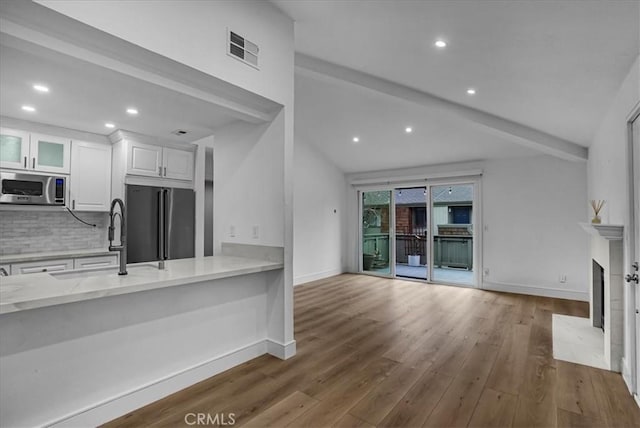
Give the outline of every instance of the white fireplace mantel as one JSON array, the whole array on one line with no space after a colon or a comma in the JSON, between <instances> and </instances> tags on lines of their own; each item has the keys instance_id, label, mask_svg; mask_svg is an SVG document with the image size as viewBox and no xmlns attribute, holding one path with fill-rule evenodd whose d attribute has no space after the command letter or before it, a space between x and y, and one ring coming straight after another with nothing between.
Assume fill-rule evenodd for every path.
<instances>
[{"instance_id":1,"label":"white fireplace mantel","mask_svg":"<svg viewBox=\"0 0 640 428\"><path fill-rule=\"evenodd\" d=\"M603 270L604 293L602 305L604 314L604 352L605 368L619 373L622 367L620 363L623 353L623 239L624 227L621 225L580 223L581 227L592 236L590 244L591 257ZM594 326L594 306L593 273L591 268L589 276L590 290L590 323Z\"/></svg>"},{"instance_id":2,"label":"white fireplace mantel","mask_svg":"<svg viewBox=\"0 0 640 428\"><path fill-rule=\"evenodd\" d=\"M582 228L591 235L596 236L603 238L607 240L623 240L623 226L621 225L602 224L584 223L579 223Z\"/></svg>"}]
</instances>

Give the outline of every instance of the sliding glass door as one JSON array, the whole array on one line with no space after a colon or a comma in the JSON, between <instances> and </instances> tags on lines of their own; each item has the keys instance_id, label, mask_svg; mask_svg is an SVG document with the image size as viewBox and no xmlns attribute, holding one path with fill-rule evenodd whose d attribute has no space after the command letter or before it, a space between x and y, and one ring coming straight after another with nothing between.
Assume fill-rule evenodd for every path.
<instances>
[{"instance_id":1,"label":"sliding glass door","mask_svg":"<svg viewBox=\"0 0 640 428\"><path fill-rule=\"evenodd\" d=\"M474 184L452 184L450 185L439 185L431 187L432 237L433 256L432 279L436 282L475 285L474 264Z\"/></svg>"},{"instance_id":2,"label":"sliding glass door","mask_svg":"<svg viewBox=\"0 0 640 428\"><path fill-rule=\"evenodd\" d=\"M475 234L474 222L477 217L475 210L477 181L448 183L440 180L437 184L372 191L361 191L361 239L360 243L361 271L377 275L416 279L439 283L473 286L477 284L476 265L479 259L476 250L479 246Z\"/></svg>"},{"instance_id":3,"label":"sliding glass door","mask_svg":"<svg viewBox=\"0 0 640 428\"><path fill-rule=\"evenodd\" d=\"M361 248L362 258L362 271L386 276L391 275L391 268L392 252L390 234L392 198L392 191L367 191L362 193L362 202L361 207L362 219L362 244Z\"/></svg>"},{"instance_id":4,"label":"sliding glass door","mask_svg":"<svg viewBox=\"0 0 640 428\"><path fill-rule=\"evenodd\" d=\"M427 187L395 188L395 273L397 277L429 280L429 262L428 215L427 205L428 199Z\"/></svg>"}]
</instances>

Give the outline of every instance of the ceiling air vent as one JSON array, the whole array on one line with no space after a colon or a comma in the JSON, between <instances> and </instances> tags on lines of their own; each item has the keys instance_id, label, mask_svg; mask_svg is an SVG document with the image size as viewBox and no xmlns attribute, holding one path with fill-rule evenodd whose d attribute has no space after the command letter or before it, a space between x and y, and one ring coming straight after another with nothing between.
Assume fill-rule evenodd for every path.
<instances>
[{"instance_id":1,"label":"ceiling air vent","mask_svg":"<svg viewBox=\"0 0 640 428\"><path fill-rule=\"evenodd\" d=\"M228 55L240 60L257 69L258 67L258 59L259 47L242 36L228 29Z\"/></svg>"}]
</instances>

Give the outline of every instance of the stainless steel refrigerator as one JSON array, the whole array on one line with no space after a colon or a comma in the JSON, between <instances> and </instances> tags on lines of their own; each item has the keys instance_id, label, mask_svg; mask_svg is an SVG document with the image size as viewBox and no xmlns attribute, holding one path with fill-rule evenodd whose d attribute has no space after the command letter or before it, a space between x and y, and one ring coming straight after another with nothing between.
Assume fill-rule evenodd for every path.
<instances>
[{"instance_id":1,"label":"stainless steel refrigerator","mask_svg":"<svg viewBox=\"0 0 640 428\"><path fill-rule=\"evenodd\" d=\"M195 194L193 190L186 189L132 185L126 185L126 192L127 256L127 263L146 262L151 261L194 257L195 251Z\"/></svg>"}]
</instances>

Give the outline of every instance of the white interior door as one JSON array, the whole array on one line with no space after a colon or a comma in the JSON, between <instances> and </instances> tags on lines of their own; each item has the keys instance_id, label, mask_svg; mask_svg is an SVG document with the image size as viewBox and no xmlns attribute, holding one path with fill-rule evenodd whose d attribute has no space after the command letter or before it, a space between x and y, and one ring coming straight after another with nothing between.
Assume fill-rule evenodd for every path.
<instances>
[{"instance_id":1,"label":"white interior door","mask_svg":"<svg viewBox=\"0 0 640 428\"><path fill-rule=\"evenodd\" d=\"M635 310L636 350L635 354L636 364L636 380L635 385L636 393L640 392L640 290L640 286L638 286L637 277L640 273L637 266L640 262L640 116L636 115L631 127L631 134L633 153L633 199L631 202L634 208L634 217L632 221L634 222L634 243L632 246L631 262L636 264L627 268L628 275L626 279L630 282L635 289Z\"/></svg>"}]
</instances>

